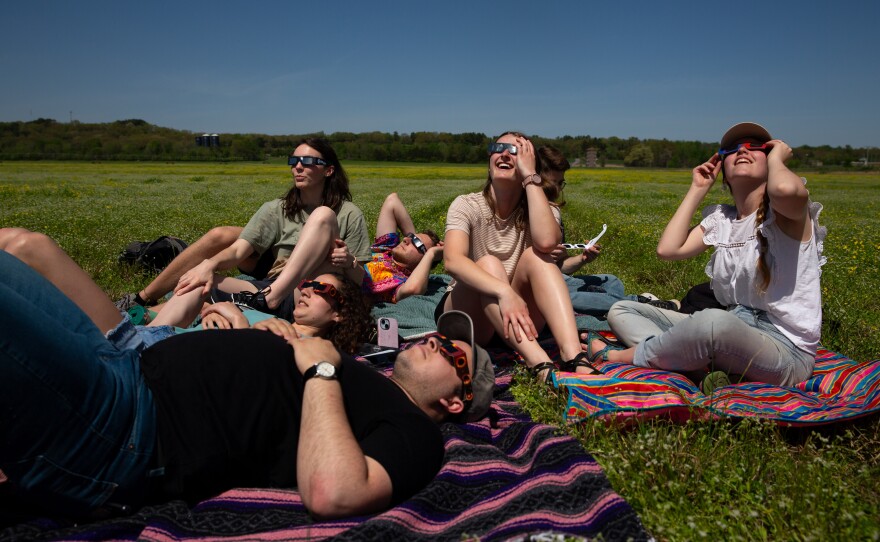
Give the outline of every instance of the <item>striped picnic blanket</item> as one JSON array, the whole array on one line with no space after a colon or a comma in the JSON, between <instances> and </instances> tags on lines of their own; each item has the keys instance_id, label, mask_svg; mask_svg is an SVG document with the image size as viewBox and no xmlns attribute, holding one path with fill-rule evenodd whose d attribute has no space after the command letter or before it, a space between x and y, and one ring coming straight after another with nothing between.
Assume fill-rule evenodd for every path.
<instances>
[{"instance_id":1,"label":"striped picnic blanket","mask_svg":"<svg viewBox=\"0 0 880 542\"><path fill-rule=\"evenodd\" d=\"M676 420L695 418L751 417L764 419L791 426L815 426L858 418L880 411L880 360L858 362L831 351L820 349L816 357L816 366L812 377L794 387L785 387L753 382L736 383L719 388L709 396L703 394L690 380L676 373L635 367L631 365L606 362L599 365L604 375L592 377L563 373L556 374L555 385L566 387L570 392L566 410L567 420L576 422L590 417L625 421L664 415Z\"/></svg>"},{"instance_id":2,"label":"striped picnic blanket","mask_svg":"<svg viewBox=\"0 0 880 542\"><path fill-rule=\"evenodd\" d=\"M558 435L554 427L532 422L513 400L509 391L511 368L500 368L491 416L475 424L443 424L446 451L445 464L433 482L407 502L382 514L336 521L313 522L307 514L298 493L292 490L238 488L189 508L181 500L142 509L133 515L80 526L54 519L33 519L0 531L0 539L154 540L159 541L208 539L221 537L225 540L313 540L331 538L341 540L505 540L537 533L556 533L608 540L645 540L649 538L633 509L612 488L600 467L574 438Z\"/></svg>"}]
</instances>

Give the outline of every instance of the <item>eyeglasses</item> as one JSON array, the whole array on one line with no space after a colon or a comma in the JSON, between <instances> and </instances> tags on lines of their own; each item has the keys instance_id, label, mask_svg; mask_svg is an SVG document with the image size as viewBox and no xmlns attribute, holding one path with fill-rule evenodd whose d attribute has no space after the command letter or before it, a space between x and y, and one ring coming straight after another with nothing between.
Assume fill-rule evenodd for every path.
<instances>
[{"instance_id":1,"label":"eyeglasses","mask_svg":"<svg viewBox=\"0 0 880 542\"><path fill-rule=\"evenodd\" d=\"M604 235L607 230L607 224L603 224L601 232L587 243L581 243L573 244L563 243L562 246L567 249L581 249L585 250L590 248L596 244L600 238Z\"/></svg>"},{"instance_id":2,"label":"eyeglasses","mask_svg":"<svg viewBox=\"0 0 880 542\"><path fill-rule=\"evenodd\" d=\"M465 352L449 339L442 334L436 333L427 338L435 338L439 344L439 351L455 369L458 377L462 383L462 388L461 399L468 405L473 399L473 393L471 377Z\"/></svg>"},{"instance_id":3,"label":"eyeglasses","mask_svg":"<svg viewBox=\"0 0 880 542\"><path fill-rule=\"evenodd\" d=\"M488 145L488 152L491 156L491 154L502 153L506 150L512 155L516 155L518 150L515 144L493 142Z\"/></svg>"},{"instance_id":4,"label":"eyeglasses","mask_svg":"<svg viewBox=\"0 0 880 542\"><path fill-rule=\"evenodd\" d=\"M334 285L314 280L302 280L297 288L301 291L307 288L312 288L313 292L323 296L326 295L334 299L341 305L343 301L340 292Z\"/></svg>"},{"instance_id":5,"label":"eyeglasses","mask_svg":"<svg viewBox=\"0 0 880 542\"><path fill-rule=\"evenodd\" d=\"M564 179L560 181L559 185L559 189L562 190L565 188L566 184L567 184L565 180Z\"/></svg>"},{"instance_id":6,"label":"eyeglasses","mask_svg":"<svg viewBox=\"0 0 880 542\"><path fill-rule=\"evenodd\" d=\"M427 248L423 242L413 233L406 233L405 237L409 238L411 242L419 252L423 255L427 253Z\"/></svg>"},{"instance_id":7,"label":"eyeglasses","mask_svg":"<svg viewBox=\"0 0 880 542\"><path fill-rule=\"evenodd\" d=\"M718 150L719 157L723 158L727 155L735 153L744 148L750 151L762 151L766 152L772 147L764 143L764 144L744 142L746 143L735 144L727 148L722 148Z\"/></svg>"},{"instance_id":8,"label":"eyeglasses","mask_svg":"<svg viewBox=\"0 0 880 542\"><path fill-rule=\"evenodd\" d=\"M299 163L302 163L303 166L320 165L326 166L330 164L321 158L317 157L309 156L303 156L289 155L288 160L288 166L295 166Z\"/></svg>"}]
</instances>

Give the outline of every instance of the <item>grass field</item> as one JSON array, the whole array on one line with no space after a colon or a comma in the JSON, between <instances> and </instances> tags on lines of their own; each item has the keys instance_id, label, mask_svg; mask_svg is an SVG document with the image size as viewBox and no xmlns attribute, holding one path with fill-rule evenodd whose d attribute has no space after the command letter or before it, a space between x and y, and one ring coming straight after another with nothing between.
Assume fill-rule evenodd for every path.
<instances>
[{"instance_id":1,"label":"grass field","mask_svg":"<svg viewBox=\"0 0 880 542\"><path fill-rule=\"evenodd\" d=\"M574 433L604 466L615 488L637 509L648 529L661 540L744 539L849 540L880 539L880 424L876 418L824 431L785 431L758 423L704 423L679 426L657 421L625 430L591 422L568 428L561 423L562 397L523 377L514 390L535 418ZM116 256L126 243L171 234L191 242L214 225L244 224L261 203L284 193L291 180L286 166L279 164L209 164L0 162L0 226L23 227L50 234L112 297L141 288L150 279L116 263ZM615 274L625 282L629 294L650 291L661 297L679 297L692 285L703 281L707 256L684 262L661 262L653 255L661 230L688 188L689 170L575 169L568 173L563 215L569 242L590 238L607 223L602 256L582 272ZM880 173L805 173L813 199L826 205L819 221L828 228L822 281L824 308L822 345L861 360L880 356L880 275L877 271L880 251ZM347 163L355 203L363 210L372 228L384 195L397 190L412 212L416 225L442 231L448 206L456 195L480 189L485 177L485 166L424 165ZM714 189L709 202L729 201L729 195Z\"/></svg>"}]
</instances>

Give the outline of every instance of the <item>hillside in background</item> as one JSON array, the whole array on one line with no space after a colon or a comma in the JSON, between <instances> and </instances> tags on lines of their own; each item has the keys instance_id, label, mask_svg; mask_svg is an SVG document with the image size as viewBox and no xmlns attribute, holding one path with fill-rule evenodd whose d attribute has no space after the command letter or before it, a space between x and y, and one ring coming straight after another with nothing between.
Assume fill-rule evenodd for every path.
<instances>
[{"instance_id":1,"label":"hillside in background","mask_svg":"<svg viewBox=\"0 0 880 542\"><path fill-rule=\"evenodd\" d=\"M259 161L286 156L302 137L318 135L329 139L343 160L411 162L479 163L485 160L485 148L491 137L478 133L459 133L415 132L406 134L377 132L357 133L344 132L274 136L259 134L219 134L215 146L198 145L197 140L203 134L155 126L139 118L96 124L73 122L65 123L43 118L32 121L0 122L0 160L92 160L221 161ZM550 144L560 149L576 165L622 165L638 167L692 168L717 150L717 143L612 137L570 136L547 138L532 137L536 145ZM867 166L875 149L821 146L803 146L795 149L795 159L788 164L793 167L852 167Z\"/></svg>"}]
</instances>

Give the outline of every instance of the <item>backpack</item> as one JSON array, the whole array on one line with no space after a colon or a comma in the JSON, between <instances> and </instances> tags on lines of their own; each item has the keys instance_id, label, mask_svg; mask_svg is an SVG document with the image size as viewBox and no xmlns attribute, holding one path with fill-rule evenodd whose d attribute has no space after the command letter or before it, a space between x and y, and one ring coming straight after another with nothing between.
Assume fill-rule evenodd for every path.
<instances>
[{"instance_id":1,"label":"backpack","mask_svg":"<svg viewBox=\"0 0 880 542\"><path fill-rule=\"evenodd\" d=\"M151 241L135 241L128 244L121 252L118 259L120 263L134 264L154 272L158 272L165 268L171 261L187 247L187 243L178 238L169 236L163 236Z\"/></svg>"},{"instance_id":2,"label":"backpack","mask_svg":"<svg viewBox=\"0 0 880 542\"><path fill-rule=\"evenodd\" d=\"M705 282L694 286L689 290L681 301L681 305L679 311L686 314L692 314L695 312L709 308L725 308L715 297L709 282Z\"/></svg>"}]
</instances>

